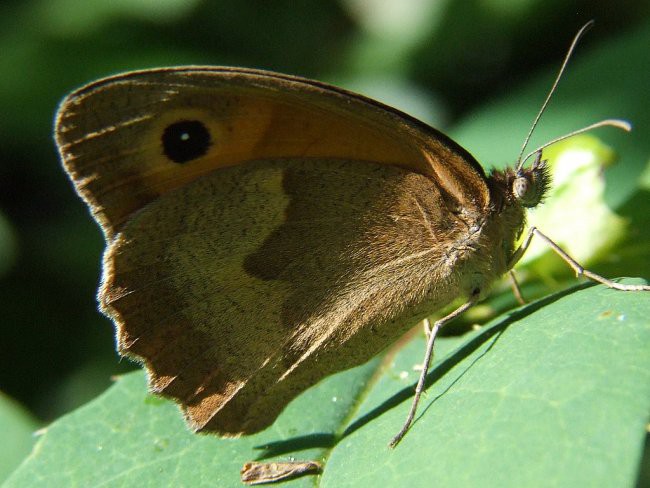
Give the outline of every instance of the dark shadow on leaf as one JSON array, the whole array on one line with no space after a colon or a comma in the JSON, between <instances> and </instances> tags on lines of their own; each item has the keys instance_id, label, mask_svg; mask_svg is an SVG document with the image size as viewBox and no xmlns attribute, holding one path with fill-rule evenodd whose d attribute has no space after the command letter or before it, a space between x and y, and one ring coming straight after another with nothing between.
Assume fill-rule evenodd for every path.
<instances>
[{"instance_id":1,"label":"dark shadow on leaf","mask_svg":"<svg viewBox=\"0 0 650 488\"><path fill-rule=\"evenodd\" d=\"M330 448L334 446L336 442L336 438L334 434L328 433L318 433L296 437L283 441L271 442L263 445L257 446L253 449L264 451L254 460L258 461L285 454L313 448Z\"/></svg>"}]
</instances>

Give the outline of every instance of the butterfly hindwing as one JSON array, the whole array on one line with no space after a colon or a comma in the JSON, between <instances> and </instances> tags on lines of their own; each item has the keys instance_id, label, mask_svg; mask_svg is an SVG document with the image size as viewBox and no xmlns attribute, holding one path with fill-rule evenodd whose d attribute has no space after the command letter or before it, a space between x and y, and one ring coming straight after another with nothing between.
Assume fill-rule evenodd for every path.
<instances>
[{"instance_id":1,"label":"butterfly hindwing","mask_svg":"<svg viewBox=\"0 0 650 488\"><path fill-rule=\"evenodd\" d=\"M118 323L119 352L145 361L153 390L177 400L183 406L193 427L228 434L250 433L269 425L294 396L326 375L364 362L391 343L423 315L423 310L411 307L431 291L431 282L445 283L444 269L437 265L444 256L431 251L435 233L453 232L453 225L433 230L428 224L443 213L442 198L428 178L393 167L347 160L264 160L222 170L170 193L174 198L160 198L134 215L106 251L100 300L105 311ZM451 300L450 293L439 289L435 305Z\"/></svg>"}]
</instances>

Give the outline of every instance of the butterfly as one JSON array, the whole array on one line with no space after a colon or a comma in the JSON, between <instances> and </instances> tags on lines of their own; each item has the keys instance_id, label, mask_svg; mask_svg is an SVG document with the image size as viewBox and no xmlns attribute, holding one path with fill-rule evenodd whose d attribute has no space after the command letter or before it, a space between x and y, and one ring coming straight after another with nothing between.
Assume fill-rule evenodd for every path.
<instances>
[{"instance_id":1,"label":"butterfly","mask_svg":"<svg viewBox=\"0 0 650 488\"><path fill-rule=\"evenodd\" d=\"M487 174L470 153L442 133L397 110L360 95L313 80L253 69L213 67L178 67L131 72L96 81L70 94L59 106L54 134L65 169L107 239L99 297L101 310L116 323L118 353L142 363L147 370L150 390L179 403L192 429L231 437L255 433L269 426L292 399L328 375L362 364L396 341L414 325L463 296L466 303L430 327L427 354L409 418L391 445L398 443L412 422L438 329L487 295L491 284L510 271L535 235L545 240L578 272L620 290L650 290L649 286L621 285L586 271L537 229L530 229L522 245L526 209L540 204L551 181L539 148L512 168ZM604 121L579 131L600 125L628 126L620 121Z\"/></svg>"}]
</instances>

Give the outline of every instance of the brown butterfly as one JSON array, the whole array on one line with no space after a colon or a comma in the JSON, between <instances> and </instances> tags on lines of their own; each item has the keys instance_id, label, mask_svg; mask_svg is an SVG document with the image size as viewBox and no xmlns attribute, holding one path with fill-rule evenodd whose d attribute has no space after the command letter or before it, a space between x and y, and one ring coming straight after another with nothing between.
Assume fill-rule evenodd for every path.
<instances>
[{"instance_id":1,"label":"brown butterfly","mask_svg":"<svg viewBox=\"0 0 650 488\"><path fill-rule=\"evenodd\" d=\"M462 296L467 303L432 326L425 364L409 419L392 444L397 444L412 422L438 329L486 295L492 283L512 268L534 235L549 239L533 228L520 247L516 246L525 226L525 209L540 204L550 180L539 148L533 165L523 167L526 157L516 167L486 175L476 160L464 149L443 134L405 114L367 98L317 81L250 69L210 67L183 67L132 72L97 81L72 93L62 102L56 120L56 141L66 170L103 231L107 242L99 300L102 311L115 321L119 353L145 364L151 390L179 402L192 429L232 436L255 433L270 425L292 399L325 376L363 363L391 344L416 323ZM548 241L578 272L616 289L636 290L650 287L620 285L586 271ZM597 124L626 126L614 120Z\"/></svg>"}]
</instances>

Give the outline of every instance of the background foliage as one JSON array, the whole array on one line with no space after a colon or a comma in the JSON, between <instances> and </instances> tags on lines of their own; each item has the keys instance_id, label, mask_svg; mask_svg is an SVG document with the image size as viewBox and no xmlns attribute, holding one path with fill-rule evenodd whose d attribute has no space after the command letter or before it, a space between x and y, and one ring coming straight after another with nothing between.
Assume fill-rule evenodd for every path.
<instances>
[{"instance_id":1,"label":"background foliage","mask_svg":"<svg viewBox=\"0 0 650 488\"><path fill-rule=\"evenodd\" d=\"M632 222L626 243L614 257L594 265L609 276L650 276L649 172L643 173L650 151L650 100L647 96L650 34L648 1L628 0L612 8L610 1L464 0L426 0L254 1L148 0L86 1L82 9L75 0L13 0L0 3L0 106L0 303L1 311L0 390L9 397L0 399L0 417L16 427L16 461L0 466L0 480L13 469L33 441L27 433L94 398L110 385L110 376L134 368L115 357L112 325L96 312L95 293L103 244L100 234L60 168L51 138L52 118L58 102L69 90L95 78L130 69L179 64L217 64L263 68L329 81L385 101L451 133L486 165L511 162L572 35L583 22L595 17L597 25L580 46L577 58L536 137L541 141L606 116L628 117L636 127L630 136L602 132L603 140L619 153L621 163L607 172L606 203ZM596 51L603 54L586 64L579 60ZM507 297L495 301L498 310L512 302Z\"/></svg>"}]
</instances>

